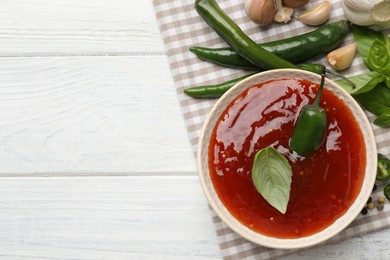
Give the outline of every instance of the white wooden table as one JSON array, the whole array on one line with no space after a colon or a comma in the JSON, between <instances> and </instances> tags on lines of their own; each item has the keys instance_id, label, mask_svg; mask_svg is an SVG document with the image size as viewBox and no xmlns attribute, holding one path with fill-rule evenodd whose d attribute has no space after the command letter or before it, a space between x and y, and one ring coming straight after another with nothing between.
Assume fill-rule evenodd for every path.
<instances>
[{"instance_id":1,"label":"white wooden table","mask_svg":"<svg viewBox=\"0 0 390 260\"><path fill-rule=\"evenodd\" d=\"M13 0L1 0L0 8L0 259L220 259L221 257L206 201L198 181L195 162L190 146L150 1L120 0L37 0L33 1ZM336 244L313 249L292 255L287 259L386 259L390 254L390 229Z\"/></svg>"}]
</instances>

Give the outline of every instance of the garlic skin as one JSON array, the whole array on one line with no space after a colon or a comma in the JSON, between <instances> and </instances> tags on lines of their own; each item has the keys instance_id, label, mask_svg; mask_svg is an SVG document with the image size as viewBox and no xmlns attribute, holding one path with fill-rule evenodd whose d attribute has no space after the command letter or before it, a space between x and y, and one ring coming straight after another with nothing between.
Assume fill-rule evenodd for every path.
<instances>
[{"instance_id":1,"label":"garlic skin","mask_svg":"<svg viewBox=\"0 0 390 260\"><path fill-rule=\"evenodd\" d=\"M274 21L281 23L286 23L291 20L292 15L295 9L283 6L282 1L283 0L275 0L275 4L276 6L277 12L274 18Z\"/></svg>"},{"instance_id":2,"label":"garlic skin","mask_svg":"<svg viewBox=\"0 0 390 260\"><path fill-rule=\"evenodd\" d=\"M330 18L331 12L331 6L328 0L324 0L322 3L298 15L297 18L298 19L302 22L307 25L315 26L320 25L326 22Z\"/></svg>"},{"instance_id":3,"label":"garlic skin","mask_svg":"<svg viewBox=\"0 0 390 260\"><path fill-rule=\"evenodd\" d=\"M326 58L329 64L336 70L343 70L349 67L352 63L354 58L357 51L357 45L355 41L354 43L352 43L336 49L327 54Z\"/></svg>"},{"instance_id":4,"label":"garlic skin","mask_svg":"<svg viewBox=\"0 0 390 260\"><path fill-rule=\"evenodd\" d=\"M251 20L257 24L262 25L267 25L272 23L275 16L276 15L276 11L275 6L273 0L247 0L245 4L245 9L248 16Z\"/></svg>"},{"instance_id":5,"label":"garlic skin","mask_svg":"<svg viewBox=\"0 0 390 260\"><path fill-rule=\"evenodd\" d=\"M310 0L283 0L283 3L285 7L292 8L299 8L307 4Z\"/></svg>"},{"instance_id":6,"label":"garlic skin","mask_svg":"<svg viewBox=\"0 0 390 260\"><path fill-rule=\"evenodd\" d=\"M354 24L364 26L371 26L376 25L384 27L390 27L390 0L343 0L343 7L346 18Z\"/></svg>"}]
</instances>

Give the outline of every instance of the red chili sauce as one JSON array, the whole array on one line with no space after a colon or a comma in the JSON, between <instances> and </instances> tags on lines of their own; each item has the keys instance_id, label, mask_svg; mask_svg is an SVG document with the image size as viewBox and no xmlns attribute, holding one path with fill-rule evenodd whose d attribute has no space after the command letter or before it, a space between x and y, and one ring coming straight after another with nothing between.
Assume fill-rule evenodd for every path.
<instances>
[{"instance_id":1,"label":"red chili sauce","mask_svg":"<svg viewBox=\"0 0 390 260\"><path fill-rule=\"evenodd\" d=\"M365 146L361 130L347 105L330 91L324 88L320 104L327 112L327 129L326 138L321 148L306 158L301 157L294 153L289 146L294 124L302 107L313 101L319 86L307 80L284 78L266 82L250 87L229 104L218 120L212 134L209 146L209 167L211 179L219 197L230 213L247 227L264 235L281 238L297 238L311 235L324 229L344 214L356 198L361 188L365 172ZM287 211L284 215L267 203L255 188L251 176L251 170L255 153L266 146L272 146L284 155L290 162L293 172L290 196Z\"/></svg>"}]
</instances>

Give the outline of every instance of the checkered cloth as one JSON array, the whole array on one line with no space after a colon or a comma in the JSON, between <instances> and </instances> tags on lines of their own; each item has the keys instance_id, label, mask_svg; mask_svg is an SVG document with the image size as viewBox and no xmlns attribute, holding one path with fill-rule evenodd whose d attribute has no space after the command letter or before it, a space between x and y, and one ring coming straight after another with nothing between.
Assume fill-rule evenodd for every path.
<instances>
[{"instance_id":1,"label":"checkered cloth","mask_svg":"<svg viewBox=\"0 0 390 260\"><path fill-rule=\"evenodd\" d=\"M165 47L178 98L187 128L194 154L196 154L198 140L203 122L216 101L215 99L194 99L187 96L183 93L184 89L193 86L220 83L249 73L248 72L226 68L202 61L188 50L190 46L217 47L227 47L226 43L203 21L194 8L194 0L152 0L158 24ZM249 20L245 12L244 0L216 0L220 6L241 28L247 34L258 43L294 36L315 29L304 25L299 21L294 19L287 24L276 24L266 27L260 27ZM225 259L238 259L242 258L255 259L267 259L288 254L294 250L276 250L259 246L246 240L234 232L216 216L214 212L210 209L222 254ZM334 242L339 240L362 235L368 232L390 226L390 207L388 206L380 213L376 209L369 211L368 215L361 215L346 229L328 242ZM376 136L378 151L386 155L390 155L390 133L388 129L379 128L372 125ZM345 19L340 0L330 0L332 8L332 15L329 22ZM357 57L349 69L344 74L349 76L367 71L360 57ZM382 194L382 186L373 195L374 199ZM345 39L344 44L352 42L354 38L350 35ZM320 3L323 0L312 0L308 6ZM312 61L326 64L324 57Z\"/></svg>"}]
</instances>

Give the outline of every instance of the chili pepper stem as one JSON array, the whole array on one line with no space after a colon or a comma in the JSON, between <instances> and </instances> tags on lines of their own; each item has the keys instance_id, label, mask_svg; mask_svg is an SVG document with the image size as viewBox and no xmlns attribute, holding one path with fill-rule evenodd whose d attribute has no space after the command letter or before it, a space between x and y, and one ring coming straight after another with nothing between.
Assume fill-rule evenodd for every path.
<instances>
[{"instance_id":1,"label":"chili pepper stem","mask_svg":"<svg viewBox=\"0 0 390 260\"><path fill-rule=\"evenodd\" d=\"M321 74L321 81L320 86L314 101L312 105L319 106L320 102L320 100L322 93L325 81L325 76L326 70L324 66L323 72Z\"/></svg>"}]
</instances>

